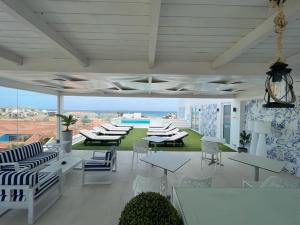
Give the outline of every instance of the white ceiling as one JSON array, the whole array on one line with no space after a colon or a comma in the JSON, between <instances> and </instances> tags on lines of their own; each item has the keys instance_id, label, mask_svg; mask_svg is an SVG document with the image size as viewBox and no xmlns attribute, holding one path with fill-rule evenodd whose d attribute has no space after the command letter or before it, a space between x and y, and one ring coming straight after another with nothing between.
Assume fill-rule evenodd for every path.
<instances>
[{"instance_id":1,"label":"white ceiling","mask_svg":"<svg viewBox=\"0 0 300 225\"><path fill-rule=\"evenodd\" d=\"M61 92L70 95L102 95L106 96L121 95L128 96L233 97L250 92L263 93L264 73L268 68L269 63L274 59L274 36L271 32L253 41L249 48L241 49L225 66L218 68L211 68L211 64L221 55L229 50L273 15L274 11L269 8L268 0L162 0L160 5L160 0L5 0L1 0L0 5L0 53L3 57L11 54L18 59L23 59L23 65L16 65L5 60L0 60L0 80L2 85L14 86L12 81L17 81L19 88L42 90L49 93ZM285 56L290 57L300 53L300 7L298 11L288 14L290 22L284 37ZM145 65L149 62L153 48L155 65L146 70ZM89 66L83 67L73 58L89 60ZM159 13L159 22L155 27L154 12ZM289 0L287 2L298 7L297 1ZM55 37L49 37L49 30L54 31ZM83 80L69 81L76 77ZM56 41L63 37L64 43ZM14 9L6 8L12 4ZM36 24L37 19L43 23ZM248 69L253 67L253 71Z\"/></svg>"}]
</instances>

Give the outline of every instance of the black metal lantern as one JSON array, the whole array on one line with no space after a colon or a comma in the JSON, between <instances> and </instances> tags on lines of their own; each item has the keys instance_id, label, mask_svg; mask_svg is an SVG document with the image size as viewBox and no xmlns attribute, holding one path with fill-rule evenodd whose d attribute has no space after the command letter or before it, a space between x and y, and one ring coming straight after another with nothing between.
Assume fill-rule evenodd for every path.
<instances>
[{"instance_id":1,"label":"black metal lantern","mask_svg":"<svg viewBox=\"0 0 300 225\"><path fill-rule=\"evenodd\" d=\"M288 68L288 64L286 64L282 62L276 62L270 67L271 71L267 72L267 77L265 85L266 91L265 98L266 104L263 105L263 107L270 108L294 108L294 103L296 99L293 88L293 80L290 74L292 70L292 69Z\"/></svg>"},{"instance_id":2,"label":"black metal lantern","mask_svg":"<svg viewBox=\"0 0 300 225\"><path fill-rule=\"evenodd\" d=\"M270 108L294 108L294 102L296 101L296 97L293 88L293 80L290 74L292 69L288 68L288 64L285 63L285 59L283 55L282 38L282 34L284 31L287 24L286 18L284 14L283 5L286 0L269 0L272 4L272 8L277 8L278 13L274 19L274 28L276 35L277 59L275 63L270 67L270 71L267 72L267 78L265 84L265 98L266 104L263 105L263 107Z\"/></svg>"}]
</instances>

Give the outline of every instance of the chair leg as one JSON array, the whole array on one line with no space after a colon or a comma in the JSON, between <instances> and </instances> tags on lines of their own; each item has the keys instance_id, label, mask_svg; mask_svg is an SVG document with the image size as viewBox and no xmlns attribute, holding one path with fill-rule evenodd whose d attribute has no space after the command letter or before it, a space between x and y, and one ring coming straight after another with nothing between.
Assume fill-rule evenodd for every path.
<instances>
[{"instance_id":1,"label":"chair leg","mask_svg":"<svg viewBox=\"0 0 300 225\"><path fill-rule=\"evenodd\" d=\"M203 150L201 153L201 170L203 168L202 164L203 160Z\"/></svg>"}]
</instances>

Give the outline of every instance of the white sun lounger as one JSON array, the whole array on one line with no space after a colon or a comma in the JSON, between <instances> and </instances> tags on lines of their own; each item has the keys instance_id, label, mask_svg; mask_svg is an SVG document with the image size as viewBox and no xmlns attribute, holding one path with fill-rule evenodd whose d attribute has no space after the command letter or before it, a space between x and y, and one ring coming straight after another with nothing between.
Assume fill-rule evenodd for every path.
<instances>
[{"instance_id":1,"label":"white sun lounger","mask_svg":"<svg viewBox=\"0 0 300 225\"><path fill-rule=\"evenodd\" d=\"M148 129L148 132L168 132L173 130L177 128L174 126L170 126L166 129Z\"/></svg>"},{"instance_id":2,"label":"white sun lounger","mask_svg":"<svg viewBox=\"0 0 300 225\"><path fill-rule=\"evenodd\" d=\"M175 147L176 146L183 147L184 145L183 139L189 135L186 131L181 131L169 137L164 137L165 139L162 144L166 146L170 145ZM151 140L150 143L151 145Z\"/></svg>"},{"instance_id":3,"label":"white sun lounger","mask_svg":"<svg viewBox=\"0 0 300 225\"><path fill-rule=\"evenodd\" d=\"M151 125L149 126L149 130L164 130L168 129L171 125L173 123L168 123L163 126L155 126Z\"/></svg>"},{"instance_id":4,"label":"white sun lounger","mask_svg":"<svg viewBox=\"0 0 300 225\"><path fill-rule=\"evenodd\" d=\"M124 131L128 133L129 132L131 128L127 127L117 127L112 125L112 124L107 123L100 126L102 126L102 127L109 131Z\"/></svg>"},{"instance_id":5,"label":"white sun lounger","mask_svg":"<svg viewBox=\"0 0 300 225\"><path fill-rule=\"evenodd\" d=\"M102 127L94 127L92 131L92 132L97 134L98 135L117 135L124 136L128 133L125 131L109 131L105 129Z\"/></svg>"},{"instance_id":6,"label":"white sun lounger","mask_svg":"<svg viewBox=\"0 0 300 225\"><path fill-rule=\"evenodd\" d=\"M84 142L84 144L87 144L88 142L93 143L93 142L104 143L114 143L118 145L121 143L122 136L117 136L101 135L97 135L94 133L88 130L80 130L80 134L84 136L86 138Z\"/></svg>"},{"instance_id":7,"label":"white sun lounger","mask_svg":"<svg viewBox=\"0 0 300 225\"><path fill-rule=\"evenodd\" d=\"M180 129L176 128L172 130L167 132L158 132L160 131L154 132L147 132L147 136L169 136L177 134L179 131L179 130Z\"/></svg>"}]
</instances>

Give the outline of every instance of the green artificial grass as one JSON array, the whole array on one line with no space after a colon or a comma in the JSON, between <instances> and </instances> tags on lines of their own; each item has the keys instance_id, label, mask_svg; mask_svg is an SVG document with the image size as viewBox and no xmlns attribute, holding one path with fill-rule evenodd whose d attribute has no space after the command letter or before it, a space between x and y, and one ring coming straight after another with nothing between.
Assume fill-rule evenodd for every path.
<instances>
[{"instance_id":1,"label":"green artificial grass","mask_svg":"<svg viewBox=\"0 0 300 225\"><path fill-rule=\"evenodd\" d=\"M189 129L182 129L189 133L187 137L183 139L184 143L184 147L157 147L157 150L162 151L201 151L201 135ZM117 146L117 150L132 150L133 146L133 143L142 138L146 136L147 130L147 129L140 128L136 128L132 130L131 130L129 134L124 138L119 146ZM96 144L90 144L84 145L82 140L82 142L76 144L72 146L73 151L74 150L105 150L109 148L110 147L102 145ZM223 152L233 152L234 150L224 145L220 144L219 147Z\"/></svg>"}]
</instances>

